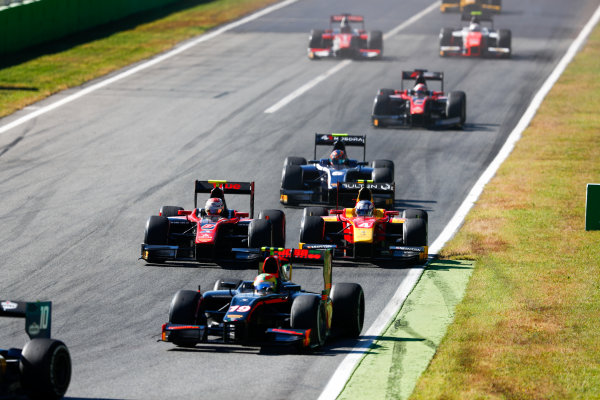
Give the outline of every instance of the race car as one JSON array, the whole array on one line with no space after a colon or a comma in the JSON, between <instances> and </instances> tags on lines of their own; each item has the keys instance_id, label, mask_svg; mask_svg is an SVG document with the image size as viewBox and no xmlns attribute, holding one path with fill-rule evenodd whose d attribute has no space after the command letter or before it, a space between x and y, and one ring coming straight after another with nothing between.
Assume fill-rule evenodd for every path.
<instances>
[{"instance_id":1,"label":"race car","mask_svg":"<svg viewBox=\"0 0 600 400\"><path fill-rule=\"evenodd\" d=\"M51 339L51 311L52 303L48 301L31 302L0 300L0 317L25 318L25 331L31 340L25 344L23 349L14 348L4 349L0 348L0 397L11 396L26 396L32 399L43 399L54 400L63 398L68 388L71 377L71 360L69 350L62 341Z\"/></svg>"},{"instance_id":2,"label":"race car","mask_svg":"<svg viewBox=\"0 0 600 400\"><path fill-rule=\"evenodd\" d=\"M443 12L452 11L456 10L462 12L470 10L472 8L478 8L497 13L501 12L501 0L465 0L453 1L443 0L440 7L440 11Z\"/></svg>"},{"instance_id":3,"label":"race car","mask_svg":"<svg viewBox=\"0 0 600 400\"><path fill-rule=\"evenodd\" d=\"M416 69L412 71L402 71L401 89L380 89L374 100L371 119L373 126L380 128L390 125L407 127L418 126L431 128L448 127L462 128L466 120L466 94L462 91L453 91L445 95L444 90L444 74L440 72L429 72L424 69ZM431 91L427 86L428 81L436 81L441 82L441 91ZM415 79L415 86L411 89L404 89L404 81Z\"/></svg>"},{"instance_id":4,"label":"race car","mask_svg":"<svg viewBox=\"0 0 600 400\"><path fill-rule=\"evenodd\" d=\"M289 206L296 206L302 204L321 204L335 206L354 205L360 187L369 187L373 193L375 202L385 208L393 208L395 194L394 171L394 163L390 160L376 160L369 163L365 161L366 149L366 136L350 135L343 133L322 134L316 132L314 147L314 159L308 161L302 157L287 157L284 162L280 192L280 203ZM363 161L347 158L346 147L363 147ZM333 150L328 158L316 159L317 153L317 146L332 145Z\"/></svg>"},{"instance_id":5,"label":"race car","mask_svg":"<svg viewBox=\"0 0 600 400\"><path fill-rule=\"evenodd\" d=\"M318 59L328 57L361 58L381 58L383 55L383 37L382 32L377 30L366 32L364 25L364 20L363 16L347 14L331 15L329 29L323 30L311 30L309 38L308 53L309 59ZM359 25L358 29L351 27L350 23Z\"/></svg>"},{"instance_id":6,"label":"race car","mask_svg":"<svg viewBox=\"0 0 600 400\"><path fill-rule=\"evenodd\" d=\"M222 180L211 180L205 181L195 180L194 207L191 211L178 206L163 206L160 210L159 215L151 216L147 221L144 241L141 245L141 258L150 263L163 263L167 261L182 261L213 262L236 260L256 261L246 249L251 248L260 248L264 246L285 246L285 214L280 210L265 210L260 213L258 219L254 219L254 182L233 182ZM250 212L242 212L227 208L224 193L250 195ZM206 208L198 208L198 193L210 193Z\"/></svg>"},{"instance_id":7,"label":"race car","mask_svg":"<svg viewBox=\"0 0 600 400\"><path fill-rule=\"evenodd\" d=\"M354 338L359 336L363 326L365 303L362 287L355 283L344 283L332 284L331 250L308 250L273 248L263 248L264 262L260 265L257 278L253 281L227 280L217 280L212 291L179 290L173 298L169 310L169 321L162 326L162 341L171 342L180 347L193 347L200 343L245 345L251 346L288 345L303 349L315 349L323 346L327 338L339 335ZM291 282L293 262L305 263L317 263L323 266L323 290L319 293L312 293L301 289L300 285Z\"/></svg>"},{"instance_id":8,"label":"race car","mask_svg":"<svg viewBox=\"0 0 600 400\"><path fill-rule=\"evenodd\" d=\"M439 38L440 42L440 49L439 53L441 57L452 56L475 57L496 57L509 58L511 55L511 31L504 29L498 30L494 29L492 16L488 13L484 13L480 11L473 11L469 13L463 13L462 18L463 21L470 21L469 24L459 29L449 28L443 28L440 32ZM489 22L491 27L483 26L481 22Z\"/></svg>"},{"instance_id":9,"label":"race car","mask_svg":"<svg viewBox=\"0 0 600 400\"><path fill-rule=\"evenodd\" d=\"M301 224L299 248L304 249L332 248L334 258L345 259L394 260L408 263L422 263L427 259L428 239L428 216L426 211L418 209L407 209L403 211L401 217L399 211L388 211L381 209L371 208L371 212L363 213L357 206L363 201L372 201L371 192L367 188L360 190L356 208L349 208L330 210L320 207L309 207L305 208Z\"/></svg>"}]
</instances>

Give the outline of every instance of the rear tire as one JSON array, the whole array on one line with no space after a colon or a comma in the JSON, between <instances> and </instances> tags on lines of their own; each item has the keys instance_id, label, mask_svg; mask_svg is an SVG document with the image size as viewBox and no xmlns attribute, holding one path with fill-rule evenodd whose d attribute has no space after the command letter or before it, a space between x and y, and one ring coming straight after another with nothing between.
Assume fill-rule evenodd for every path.
<instances>
[{"instance_id":1,"label":"rear tire","mask_svg":"<svg viewBox=\"0 0 600 400\"><path fill-rule=\"evenodd\" d=\"M391 169L387 168L383 167L385 168L377 168L373 169L372 175L372 179L374 183L392 183L394 182L394 178Z\"/></svg>"},{"instance_id":2,"label":"rear tire","mask_svg":"<svg viewBox=\"0 0 600 400\"><path fill-rule=\"evenodd\" d=\"M184 208L183 207L175 206L162 206L160 210L160 215L164 217L179 216L178 211L180 210L184 210Z\"/></svg>"},{"instance_id":3,"label":"rear tire","mask_svg":"<svg viewBox=\"0 0 600 400\"><path fill-rule=\"evenodd\" d=\"M323 219L319 216L308 216L302 219L300 234L300 242L304 243L313 244L322 244L324 241L324 223Z\"/></svg>"},{"instance_id":4,"label":"rear tire","mask_svg":"<svg viewBox=\"0 0 600 400\"><path fill-rule=\"evenodd\" d=\"M383 160L375 160L371 162L371 167L374 168L387 168L391 169L391 172L392 176L395 176L395 169L394 162L390 160L386 160L382 159Z\"/></svg>"},{"instance_id":5,"label":"rear tire","mask_svg":"<svg viewBox=\"0 0 600 400\"><path fill-rule=\"evenodd\" d=\"M446 112L447 118L459 117L459 123L455 125L458 129L462 128L466 120L466 94L461 91L453 91L448 94L446 108Z\"/></svg>"},{"instance_id":6,"label":"rear tire","mask_svg":"<svg viewBox=\"0 0 600 400\"><path fill-rule=\"evenodd\" d=\"M321 303L320 296L309 294L304 294L296 297L292 303L290 319L291 329L311 329L310 342L311 348L319 348L325 343L326 335L326 316Z\"/></svg>"},{"instance_id":7,"label":"rear tire","mask_svg":"<svg viewBox=\"0 0 600 400\"><path fill-rule=\"evenodd\" d=\"M248 248L254 248L271 247L272 243L271 234L271 224L269 220L261 219L255 219L250 222L248 230Z\"/></svg>"},{"instance_id":8,"label":"rear tire","mask_svg":"<svg viewBox=\"0 0 600 400\"><path fill-rule=\"evenodd\" d=\"M272 245L275 247L285 247L286 233L286 225L285 214L280 210L271 209L267 210L263 210L259 215L259 219L262 219L270 221L272 229Z\"/></svg>"},{"instance_id":9,"label":"rear tire","mask_svg":"<svg viewBox=\"0 0 600 400\"><path fill-rule=\"evenodd\" d=\"M365 304L363 288L358 284L354 283L337 283L332 286L330 297L331 297L333 306L332 327L339 335L355 338L359 336L363 328Z\"/></svg>"},{"instance_id":10,"label":"rear tire","mask_svg":"<svg viewBox=\"0 0 600 400\"><path fill-rule=\"evenodd\" d=\"M70 354L65 344L58 340L42 338L36 338L27 343L22 352L19 364L21 384L28 397L32 399L45 399L57 400L62 398L66 392L70 382L72 369Z\"/></svg>"}]
</instances>

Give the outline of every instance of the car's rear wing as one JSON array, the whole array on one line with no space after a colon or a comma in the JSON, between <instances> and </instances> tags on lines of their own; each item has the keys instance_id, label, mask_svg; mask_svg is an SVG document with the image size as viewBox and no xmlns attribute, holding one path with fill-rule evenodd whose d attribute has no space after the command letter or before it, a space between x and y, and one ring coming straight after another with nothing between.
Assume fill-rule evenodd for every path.
<instances>
[{"instance_id":1,"label":"car's rear wing","mask_svg":"<svg viewBox=\"0 0 600 400\"><path fill-rule=\"evenodd\" d=\"M204 181L196 180L195 183L194 204L194 208L197 208L197 197L198 193L211 193L213 189L218 187L221 188L224 194L250 195L250 218L253 218L254 214L254 194L255 182L233 182L225 180L208 180Z\"/></svg>"},{"instance_id":2,"label":"car's rear wing","mask_svg":"<svg viewBox=\"0 0 600 400\"><path fill-rule=\"evenodd\" d=\"M341 143L346 147L350 146L359 147L363 147L363 163L366 158L366 135L350 135L346 133L315 133L314 155L314 159L316 159L317 150L317 146L331 145L335 145L336 142Z\"/></svg>"},{"instance_id":3,"label":"car's rear wing","mask_svg":"<svg viewBox=\"0 0 600 400\"><path fill-rule=\"evenodd\" d=\"M441 81L441 91L443 92L444 88L443 79L444 81L444 76L443 72L431 72L424 69L416 69L412 71L402 71L401 90L404 90L404 81L408 80L413 81L417 83L424 83L427 81ZM423 82L420 81L423 80Z\"/></svg>"},{"instance_id":4,"label":"car's rear wing","mask_svg":"<svg viewBox=\"0 0 600 400\"><path fill-rule=\"evenodd\" d=\"M372 194L384 194L392 192L395 192L395 183L378 183L366 181L358 181L356 182L342 182L338 184L338 191L342 192L345 191L349 191L356 192L363 188L369 188Z\"/></svg>"},{"instance_id":5,"label":"car's rear wing","mask_svg":"<svg viewBox=\"0 0 600 400\"><path fill-rule=\"evenodd\" d=\"M39 338L50 338L51 334L51 302L47 301L33 302L14 301L8 300L2 300L0 303L0 317L25 318L25 330L30 339Z\"/></svg>"},{"instance_id":6,"label":"car's rear wing","mask_svg":"<svg viewBox=\"0 0 600 400\"><path fill-rule=\"evenodd\" d=\"M333 15L329 18L331 23L340 22L346 17L348 22L364 22L364 17L359 15L344 14L341 14L337 15Z\"/></svg>"},{"instance_id":7,"label":"car's rear wing","mask_svg":"<svg viewBox=\"0 0 600 400\"><path fill-rule=\"evenodd\" d=\"M464 21L469 21L473 18L475 18L480 22L489 22L493 23L493 18L491 12L490 12L486 10L470 10L466 8L465 9L464 11L461 15L461 20Z\"/></svg>"}]
</instances>

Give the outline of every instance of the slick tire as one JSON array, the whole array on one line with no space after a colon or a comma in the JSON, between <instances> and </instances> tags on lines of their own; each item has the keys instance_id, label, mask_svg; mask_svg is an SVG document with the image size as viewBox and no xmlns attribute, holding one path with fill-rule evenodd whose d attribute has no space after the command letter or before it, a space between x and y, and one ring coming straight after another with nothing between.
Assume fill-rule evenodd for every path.
<instances>
[{"instance_id":1,"label":"slick tire","mask_svg":"<svg viewBox=\"0 0 600 400\"><path fill-rule=\"evenodd\" d=\"M329 213L328 209L324 207L319 207L312 206L308 207L305 207L303 211L303 215L302 219L304 220L306 217L311 216L325 216L329 215Z\"/></svg>"},{"instance_id":2,"label":"slick tire","mask_svg":"<svg viewBox=\"0 0 600 400\"><path fill-rule=\"evenodd\" d=\"M305 158L301 157L291 156L287 156L284 162L284 167L287 165L307 165L307 161Z\"/></svg>"},{"instance_id":3,"label":"slick tire","mask_svg":"<svg viewBox=\"0 0 600 400\"><path fill-rule=\"evenodd\" d=\"M402 214L402 217L407 219L414 218L419 218L425 220L427 223L428 219L428 214L425 210L419 209L405 209Z\"/></svg>"},{"instance_id":4,"label":"slick tire","mask_svg":"<svg viewBox=\"0 0 600 400\"><path fill-rule=\"evenodd\" d=\"M365 306L364 293L362 288L359 284L353 283L337 283L332 286L330 295L333 307L332 327L338 335L344 336L352 338L357 338L360 334L362 330L364 322L364 316Z\"/></svg>"},{"instance_id":5,"label":"slick tire","mask_svg":"<svg viewBox=\"0 0 600 400\"><path fill-rule=\"evenodd\" d=\"M444 46L448 46L452 45L452 43L453 35L452 37L453 29L451 28L442 28L439 35L440 43L440 47ZM445 58L446 54L440 50L440 56Z\"/></svg>"},{"instance_id":6,"label":"slick tire","mask_svg":"<svg viewBox=\"0 0 600 400\"><path fill-rule=\"evenodd\" d=\"M59 340L40 338L36 338L27 343L22 352L19 364L21 384L25 392L30 399L35 399L44 400L48 399L53 400L61 399L67 391L71 377L71 360L69 352L65 344Z\"/></svg>"},{"instance_id":7,"label":"slick tire","mask_svg":"<svg viewBox=\"0 0 600 400\"><path fill-rule=\"evenodd\" d=\"M300 190L303 188L302 179L303 174L302 169L299 165L285 165L282 171L282 179L281 186L283 189L294 190Z\"/></svg>"},{"instance_id":8,"label":"slick tire","mask_svg":"<svg viewBox=\"0 0 600 400\"><path fill-rule=\"evenodd\" d=\"M404 246L428 246L428 240L427 223L424 219L418 218L410 218L405 220L403 224L403 230Z\"/></svg>"},{"instance_id":9,"label":"slick tire","mask_svg":"<svg viewBox=\"0 0 600 400\"><path fill-rule=\"evenodd\" d=\"M309 38L309 42L308 47L311 48L324 48L323 31L314 29L310 32ZM320 57L315 56L311 59L319 59Z\"/></svg>"},{"instance_id":10,"label":"slick tire","mask_svg":"<svg viewBox=\"0 0 600 400\"><path fill-rule=\"evenodd\" d=\"M161 216L151 216L148 220L145 228L145 232L144 243L151 245L167 245L168 243L169 222L167 217ZM149 257L147 261L150 263L164 263L165 260L159 259L153 257Z\"/></svg>"},{"instance_id":11,"label":"slick tire","mask_svg":"<svg viewBox=\"0 0 600 400\"><path fill-rule=\"evenodd\" d=\"M272 245L275 247L285 247L286 235L286 222L285 215L282 210L271 209L263 210L259 215L259 219L264 220L269 220L272 228Z\"/></svg>"},{"instance_id":12,"label":"slick tire","mask_svg":"<svg viewBox=\"0 0 600 400\"><path fill-rule=\"evenodd\" d=\"M380 50L380 55L376 58L382 58L383 54L383 35L381 31L371 31L368 33L367 42L367 48L373 50Z\"/></svg>"},{"instance_id":13,"label":"slick tire","mask_svg":"<svg viewBox=\"0 0 600 400\"><path fill-rule=\"evenodd\" d=\"M292 303L290 319L291 329L311 329L310 340L310 347L313 349L319 348L324 345L326 337L326 318L325 311L319 296L312 294L304 294L296 297Z\"/></svg>"},{"instance_id":14,"label":"slick tire","mask_svg":"<svg viewBox=\"0 0 600 400\"><path fill-rule=\"evenodd\" d=\"M304 243L313 244L322 244L324 241L324 223L323 219L319 216L308 216L302 220L300 232L300 242Z\"/></svg>"},{"instance_id":15,"label":"slick tire","mask_svg":"<svg viewBox=\"0 0 600 400\"><path fill-rule=\"evenodd\" d=\"M448 94L446 109L446 114L448 118L459 117L459 123L455 126L461 130L466 120L466 94L462 91L453 91Z\"/></svg>"},{"instance_id":16,"label":"slick tire","mask_svg":"<svg viewBox=\"0 0 600 400\"><path fill-rule=\"evenodd\" d=\"M199 322L196 316L197 309L202 295L199 292L190 290L179 290L172 299L169 310L169 323L176 324L195 325ZM197 342L175 337L172 340L175 345L179 347L185 347L189 348L194 347Z\"/></svg>"},{"instance_id":17,"label":"slick tire","mask_svg":"<svg viewBox=\"0 0 600 400\"><path fill-rule=\"evenodd\" d=\"M512 34L510 30L502 29L501 28L498 32L498 47L508 48L511 49L511 51L507 54L502 57L504 58L510 58L512 52L511 44L512 38Z\"/></svg>"},{"instance_id":18,"label":"slick tire","mask_svg":"<svg viewBox=\"0 0 600 400\"><path fill-rule=\"evenodd\" d=\"M272 231L271 221L264 219L255 219L250 222L248 229L248 247L251 248L272 247Z\"/></svg>"},{"instance_id":19,"label":"slick tire","mask_svg":"<svg viewBox=\"0 0 600 400\"><path fill-rule=\"evenodd\" d=\"M160 210L160 215L164 217L178 216L178 211L183 210L185 209L183 207L175 206L162 206Z\"/></svg>"},{"instance_id":20,"label":"slick tire","mask_svg":"<svg viewBox=\"0 0 600 400\"><path fill-rule=\"evenodd\" d=\"M394 182L394 177L391 169L389 168L384 167L382 168L374 168L372 174L372 179L374 183L390 183Z\"/></svg>"},{"instance_id":21,"label":"slick tire","mask_svg":"<svg viewBox=\"0 0 600 400\"><path fill-rule=\"evenodd\" d=\"M382 159L383 160L375 160L371 162L371 167L374 168L387 168L391 169L391 172L392 176L395 176L395 169L394 162L390 160L386 160Z\"/></svg>"}]
</instances>

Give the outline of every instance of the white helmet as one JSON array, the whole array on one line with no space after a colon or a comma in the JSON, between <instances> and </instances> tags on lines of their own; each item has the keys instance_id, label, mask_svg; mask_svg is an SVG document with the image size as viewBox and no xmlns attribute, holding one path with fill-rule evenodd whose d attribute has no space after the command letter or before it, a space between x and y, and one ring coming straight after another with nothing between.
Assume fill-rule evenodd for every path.
<instances>
[{"instance_id":1,"label":"white helmet","mask_svg":"<svg viewBox=\"0 0 600 400\"><path fill-rule=\"evenodd\" d=\"M219 215L221 214L224 208L224 205L222 199L218 198L209 198L206 203L205 206L205 210L206 214L210 216Z\"/></svg>"}]
</instances>

